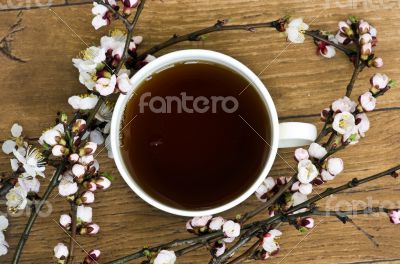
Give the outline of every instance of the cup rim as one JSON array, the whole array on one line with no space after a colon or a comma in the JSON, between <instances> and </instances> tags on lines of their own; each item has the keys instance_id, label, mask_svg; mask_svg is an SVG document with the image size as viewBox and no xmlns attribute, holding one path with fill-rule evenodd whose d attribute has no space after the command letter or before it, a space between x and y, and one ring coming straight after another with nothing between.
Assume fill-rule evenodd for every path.
<instances>
[{"instance_id":1,"label":"cup rim","mask_svg":"<svg viewBox=\"0 0 400 264\"><path fill-rule=\"evenodd\" d=\"M279 125L277 113L274 102L267 89L257 75L246 66L237 60L227 55L215 51L200 49L189 49L172 52L164 55L147 64L132 77L131 81L136 84L133 89L125 95L120 95L115 105L111 122L110 139L111 147L116 165L119 172L130 188L142 199L149 204L161 210L175 215L191 217L217 214L230 209L236 206L251 196L261 184L267 176L273 164L277 154L279 137ZM176 208L165 204L152 197L148 194L138 185L130 174L124 163L120 147L120 138L119 133L122 119L125 109L126 104L131 98L133 93L140 85L145 80L154 73L161 70L167 66L177 63L188 61L206 61L222 65L240 74L250 82L258 91L265 103L269 118L271 122L271 141L269 146L270 150L263 169L258 177L250 187L242 194L231 201L220 206L213 208L201 210L188 210ZM253 133L250 128L249 132ZM265 144L261 141L260 144Z\"/></svg>"}]
</instances>

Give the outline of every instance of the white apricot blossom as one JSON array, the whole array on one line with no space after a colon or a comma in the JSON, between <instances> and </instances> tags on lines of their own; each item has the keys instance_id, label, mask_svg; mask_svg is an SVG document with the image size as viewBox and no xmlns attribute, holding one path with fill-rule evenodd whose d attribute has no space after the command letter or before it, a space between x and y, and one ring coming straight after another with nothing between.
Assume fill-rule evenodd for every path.
<instances>
[{"instance_id":1,"label":"white apricot blossom","mask_svg":"<svg viewBox=\"0 0 400 264\"><path fill-rule=\"evenodd\" d=\"M117 82L116 75L113 75L109 78L107 78L103 77L98 79L96 83L95 89L99 94L103 96L107 96L113 93L115 93L114 92L116 85Z\"/></svg>"},{"instance_id":2,"label":"white apricot blossom","mask_svg":"<svg viewBox=\"0 0 400 264\"><path fill-rule=\"evenodd\" d=\"M225 236L229 238L235 238L239 236L240 234L240 228L241 230L240 224L235 222L231 220L229 220L223 224L223 226L222 230Z\"/></svg>"},{"instance_id":3,"label":"white apricot blossom","mask_svg":"<svg viewBox=\"0 0 400 264\"><path fill-rule=\"evenodd\" d=\"M309 29L309 26L305 23L304 23L302 18L295 18L297 19L293 19L288 25L286 32L288 40L293 43L303 43L305 39L305 37L304 32Z\"/></svg>"},{"instance_id":4,"label":"white apricot blossom","mask_svg":"<svg viewBox=\"0 0 400 264\"><path fill-rule=\"evenodd\" d=\"M355 111L357 104L348 97L346 96L343 97L338 99L333 102L331 107L334 112L349 112L351 113Z\"/></svg>"},{"instance_id":5,"label":"white apricot blossom","mask_svg":"<svg viewBox=\"0 0 400 264\"><path fill-rule=\"evenodd\" d=\"M105 6L101 4L97 4L96 2L93 2L92 14L95 16L92 21L92 25L96 30L100 28L109 24L110 22L106 15L108 11L108 8Z\"/></svg>"},{"instance_id":6,"label":"white apricot blossom","mask_svg":"<svg viewBox=\"0 0 400 264\"><path fill-rule=\"evenodd\" d=\"M6 195L6 204L9 210L12 211L21 210L25 209L26 206L28 201L27 198L27 194L28 194L26 190L20 186L14 186Z\"/></svg>"},{"instance_id":7,"label":"white apricot blossom","mask_svg":"<svg viewBox=\"0 0 400 264\"><path fill-rule=\"evenodd\" d=\"M271 177L267 177L263 182L257 189L255 193L257 198L261 201L264 202L268 201L267 200L266 194L272 190L276 185L276 181L275 179Z\"/></svg>"},{"instance_id":8,"label":"white apricot blossom","mask_svg":"<svg viewBox=\"0 0 400 264\"><path fill-rule=\"evenodd\" d=\"M174 252L175 251L165 250L161 250L158 254L154 260L153 264L174 264L176 260L176 256Z\"/></svg>"},{"instance_id":9,"label":"white apricot blossom","mask_svg":"<svg viewBox=\"0 0 400 264\"><path fill-rule=\"evenodd\" d=\"M6 242L4 233L1 230L0 232L0 256L6 255L8 252L9 244Z\"/></svg>"},{"instance_id":10,"label":"white apricot blossom","mask_svg":"<svg viewBox=\"0 0 400 264\"><path fill-rule=\"evenodd\" d=\"M267 232L267 233L263 235L262 246L262 247L266 252L269 255L265 257L266 258L270 257L268 256L278 251L280 247L277 241L282 234L282 232L276 229L274 229Z\"/></svg>"},{"instance_id":11,"label":"white apricot blossom","mask_svg":"<svg viewBox=\"0 0 400 264\"><path fill-rule=\"evenodd\" d=\"M361 113L356 115L356 125L358 129L358 131L361 137L365 137L365 133L369 130L370 126L370 122L367 115L365 113Z\"/></svg>"},{"instance_id":12,"label":"white apricot blossom","mask_svg":"<svg viewBox=\"0 0 400 264\"><path fill-rule=\"evenodd\" d=\"M68 99L68 103L76 110L88 110L93 109L96 105L99 99L95 94L81 94L83 95L78 95L72 96Z\"/></svg>"},{"instance_id":13,"label":"white apricot blossom","mask_svg":"<svg viewBox=\"0 0 400 264\"><path fill-rule=\"evenodd\" d=\"M340 134L344 135L347 131L351 131L354 128L355 124L355 119L353 115L349 112L345 111L347 112L342 112L335 115L334 120L332 126L334 130Z\"/></svg>"},{"instance_id":14,"label":"white apricot blossom","mask_svg":"<svg viewBox=\"0 0 400 264\"><path fill-rule=\"evenodd\" d=\"M44 173L45 169L45 165L46 163L42 154L38 149L30 147L28 147L25 155L23 155L15 149L13 150L13 154L24 169L26 174L32 177L38 176L45 177Z\"/></svg>"},{"instance_id":15,"label":"white apricot blossom","mask_svg":"<svg viewBox=\"0 0 400 264\"><path fill-rule=\"evenodd\" d=\"M298 163L298 172L297 177L300 182L304 184L306 184L312 182L318 175L318 170L314 164L309 160L303 160Z\"/></svg>"},{"instance_id":16,"label":"white apricot blossom","mask_svg":"<svg viewBox=\"0 0 400 264\"><path fill-rule=\"evenodd\" d=\"M5 140L3 144L2 145L2 151L6 154L11 154L15 148L16 149L17 149L20 154L24 155L26 146L26 142L23 141L22 133L23 129L18 123L14 123L11 128L11 139Z\"/></svg>"}]
</instances>

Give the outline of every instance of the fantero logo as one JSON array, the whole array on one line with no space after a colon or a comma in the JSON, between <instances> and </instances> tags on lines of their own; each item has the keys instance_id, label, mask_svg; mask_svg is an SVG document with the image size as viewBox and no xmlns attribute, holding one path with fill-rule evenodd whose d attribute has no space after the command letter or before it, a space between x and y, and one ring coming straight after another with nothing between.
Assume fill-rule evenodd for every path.
<instances>
[{"instance_id":1,"label":"fantero logo","mask_svg":"<svg viewBox=\"0 0 400 264\"><path fill-rule=\"evenodd\" d=\"M203 96L196 96L196 97L188 95L183 91L179 96L168 96L164 97L158 96L152 96L150 91L141 95L139 105L140 109L140 113L145 113L146 109L147 109L153 113L163 114L178 113L217 113L222 112L231 114L238 110L239 104L238 100L232 96L213 96L209 97Z\"/></svg>"}]
</instances>

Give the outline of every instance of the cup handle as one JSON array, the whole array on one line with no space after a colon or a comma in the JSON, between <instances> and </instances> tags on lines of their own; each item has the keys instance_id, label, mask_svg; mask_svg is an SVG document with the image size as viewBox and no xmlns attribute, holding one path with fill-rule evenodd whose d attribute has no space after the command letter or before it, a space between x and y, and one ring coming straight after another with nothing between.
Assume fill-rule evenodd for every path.
<instances>
[{"instance_id":1,"label":"cup handle","mask_svg":"<svg viewBox=\"0 0 400 264\"><path fill-rule=\"evenodd\" d=\"M298 147L302 146L309 145L316 140L317 136L317 130L315 125L307 123L295 122L286 122L279 124L279 141L278 148L283 148Z\"/></svg>"}]
</instances>

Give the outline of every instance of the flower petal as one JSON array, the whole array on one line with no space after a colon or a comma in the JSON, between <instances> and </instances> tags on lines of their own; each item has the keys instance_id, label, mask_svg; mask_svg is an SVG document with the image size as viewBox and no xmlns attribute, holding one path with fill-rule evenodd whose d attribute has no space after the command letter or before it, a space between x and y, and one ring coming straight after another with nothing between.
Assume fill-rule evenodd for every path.
<instances>
[{"instance_id":1,"label":"flower petal","mask_svg":"<svg viewBox=\"0 0 400 264\"><path fill-rule=\"evenodd\" d=\"M2 151L6 154L8 154L12 153L15 148L16 144L17 143L11 140L7 140L3 143L2 147Z\"/></svg>"},{"instance_id":2,"label":"flower petal","mask_svg":"<svg viewBox=\"0 0 400 264\"><path fill-rule=\"evenodd\" d=\"M22 133L23 129L22 126L18 125L20 124L15 123L11 128L11 133L13 137L20 137Z\"/></svg>"}]
</instances>

